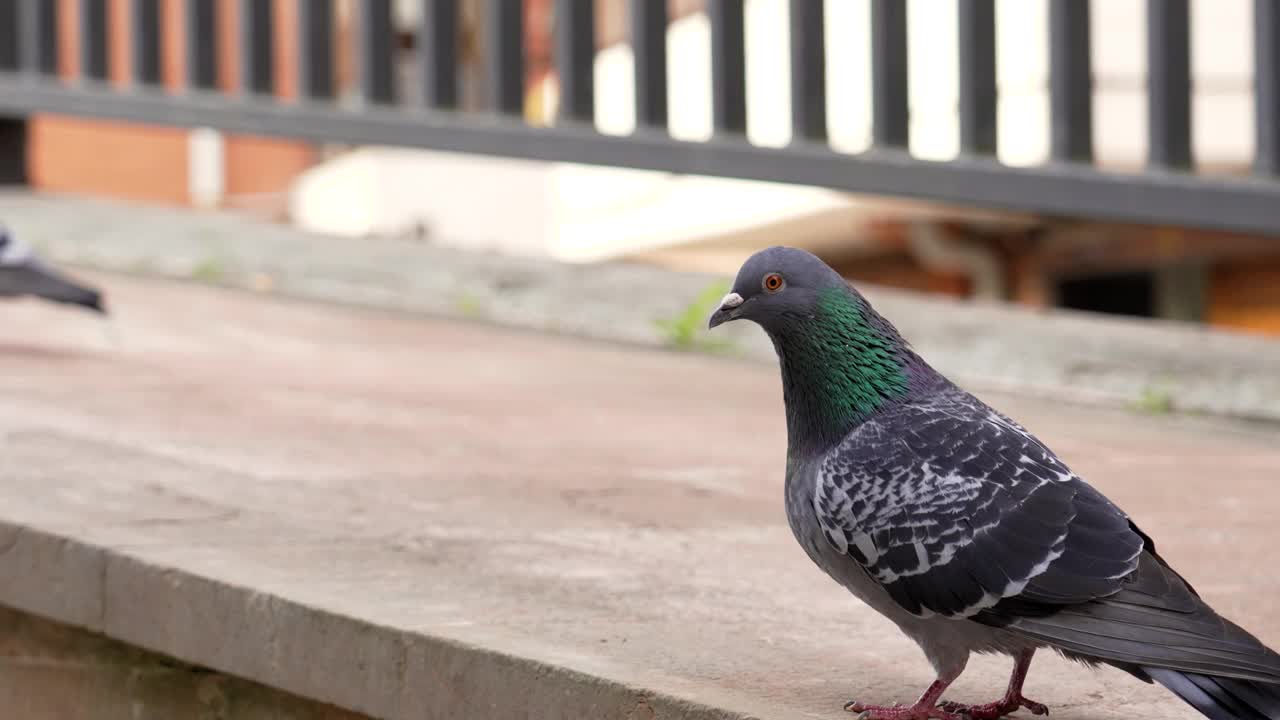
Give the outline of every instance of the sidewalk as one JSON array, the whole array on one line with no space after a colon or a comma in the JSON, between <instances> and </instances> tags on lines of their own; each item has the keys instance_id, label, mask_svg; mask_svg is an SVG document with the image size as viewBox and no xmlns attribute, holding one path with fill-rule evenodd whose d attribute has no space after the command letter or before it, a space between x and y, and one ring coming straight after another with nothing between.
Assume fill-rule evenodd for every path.
<instances>
[{"instance_id":1,"label":"sidewalk","mask_svg":"<svg viewBox=\"0 0 1280 720\"><path fill-rule=\"evenodd\" d=\"M286 226L226 212L202 212L0 189L0 220L58 264L97 270L183 279L312 300L379 308L663 348L704 337L684 332L697 329L732 279L706 274L677 272L635 263L564 264L549 260L456 250L407 238L346 239L314 235ZM1000 303L954 301L888 289L860 287L916 347L948 375L972 387L1114 406L1167 407L1176 411L1280 422L1280 343L1269 338L1209 329L1202 326L1056 310L1042 311ZM746 325L722 327L715 336L735 356L773 364L773 349L763 335Z\"/></svg>"},{"instance_id":2,"label":"sidewalk","mask_svg":"<svg viewBox=\"0 0 1280 720\"><path fill-rule=\"evenodd\" d=\"M848 718L839 708L849 698L908 701L930 681L929 667L912 644L811 566L791 537L782 513L783 423L776 369L751 362L724 360L112 275L88 275L108 288L118 343L87 315L30 303L0 305L0 604L101 631L122 641L380 718ZM1280 647L1280 576L1271 570L1280 508L1280 451L1274 428L1220 420L1144 416L984 393L984 397L1022 421L1127 510L1161 543L1162 552L1225 614ZM1046 655L1033 666L1027 693L1050 706L1055 719L1199 717L1179 700L1117 672L1090 671ZM975 658L952 699L988 701L1003 689L1008 667L1000 658Z\"/></svg>"}]
</instances>

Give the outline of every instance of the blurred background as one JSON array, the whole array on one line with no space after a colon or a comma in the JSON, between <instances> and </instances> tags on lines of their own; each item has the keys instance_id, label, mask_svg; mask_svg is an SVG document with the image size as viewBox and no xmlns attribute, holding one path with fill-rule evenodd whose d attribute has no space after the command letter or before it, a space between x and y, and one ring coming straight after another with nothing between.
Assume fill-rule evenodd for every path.
<instances>
[{"instance_id":1,"label":"blurred background","mask_svg":"<svg viewBox=\"0 0 1280 720\"><path fill-rule=\"evenodd\" d=\"M1276 13L1271 0L892 0L639 0L426 1L422 0L0 0L0 115L4 116L6 174L35 189L244 213L331 236L418 236L436 244L577 262L623 260L729 274L751 250L778 242L808 247L855 280L935 294L1193 322L1280 335L1280 244L1268 236L1278 231ZM527 129L564 128L564 136L502 131L489 140L495 117ZM191 97L212 93L231 99L208 114ZM627 140L640 137L673 138L656 153ZM739 145L775 151L741 163ZM131 104L136 96L158 94L175 103ZM414 122L460 132L413 133ZM613 142L574 147L574 134ZM810 169L792 151L823 155ZM288 111L301 105L321 108L306 118ZM664 159L688 151L708 161Z\"/></svg>"}]
</instances>

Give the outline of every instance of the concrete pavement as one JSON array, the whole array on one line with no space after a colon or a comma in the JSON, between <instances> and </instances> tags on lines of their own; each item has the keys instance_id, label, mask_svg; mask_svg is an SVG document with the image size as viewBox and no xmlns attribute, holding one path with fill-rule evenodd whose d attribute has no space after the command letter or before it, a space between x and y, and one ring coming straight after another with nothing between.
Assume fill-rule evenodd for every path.
<instances>
[{"instance_id":1,"label":"concrete pavement","mask_svg":"<svg viewBox=\"0 0 1280 720\"><path fill-rule=\"evenodd\" d=\"M782 512L783 426L776 370L761 365L108 275L88 275L106 286L117 317L115 345L89 316L33 303L0 304L0 602L179 658L373 716L393 718L841 718L845 699L908 700L929 682L929 668L912 644L813 568L789 535ZM1163 552L1220 611L1280 647L1280 574L1274 570L1280 453L1275 427L1171 416L1160 417L983 394L1036 432L1158 538ZM1172 696L1115 672L1088 670L1044 656L1033 667L1027 694L1050 705L1055 718L1198 718ZM951 697L964 701L991 700L1003 687L1008 666L1001 658L977 658Z\"/></svg>"},{"instance_id":2,"label":"concrete pavement","mask_svg":"<svg viewBox=\"0 0 1280 720\"><path fill-rule=\"evenodd\" d=\"M676 272L636 263L564 264L545 259L461 251L407 238L338 238L312 235L290 227L227 212L202 212L0 189L0 219L57 263L100 270L189 279L204 283L272 292L291 297L392 309L649 346L669 346L685 340L686 316L692 311L694 330L711 308L697 305L720 298L731 279L705 274ZM1280 421L1280 341L1193 325L1059 310L1035 310L1003 303L961 302L888 289L860 287L943 372L976 387L1121 406L1172 406L1180 411ZM772 345L751 327L728 325L715 335L734 355L774 363Z\"/></svg>"}]
</instances>

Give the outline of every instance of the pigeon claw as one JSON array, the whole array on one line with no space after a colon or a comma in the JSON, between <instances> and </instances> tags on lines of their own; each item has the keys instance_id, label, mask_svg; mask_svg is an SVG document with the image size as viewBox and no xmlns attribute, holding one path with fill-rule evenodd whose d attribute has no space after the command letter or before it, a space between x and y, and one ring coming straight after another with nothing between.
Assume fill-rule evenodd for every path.
<instances>
[{"instance_id":1,"label":"pigeon claw","mask_svg":"<svg viewBox=\"0 0 1280 720\"><path fill-rule=\"evenodd\" d=\"M901 705L887 706L865 705L855 701L850 701L842 707L847 712L856 713L856 720L967 720L966 716L953 713L942 708L920 703L908 706Z\"/></svg>"},{"instance_id":2,"label":"pigeon claw","mask_svg":"<svg viewBox=\"0 0 1280 720\"><path fill-rule=\"evenodd\" d=\"M1020 709L1025 708L1034 715L1049 715L1049 710L1047 706L1018 695L1013 697L1007 697L999 701L978 705L965 705L954 702L943 702L938 707L947 712L956 714L969 720L998 720L1012 714Z\"/></svg>"}]
</instances>

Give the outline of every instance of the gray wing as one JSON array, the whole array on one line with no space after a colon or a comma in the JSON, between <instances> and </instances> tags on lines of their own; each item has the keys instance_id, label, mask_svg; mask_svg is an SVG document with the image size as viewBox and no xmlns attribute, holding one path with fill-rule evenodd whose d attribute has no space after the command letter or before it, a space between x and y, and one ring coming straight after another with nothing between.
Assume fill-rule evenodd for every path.
<instances>
[{"instance_id":1,"label":"gray wing","mask_svg":"<svg viewBox=\"0 0 1280 720\"><path fill-rule=\"evenodd\" d=\"M1162 677L1162 669L1274 683L1280 682L1280 657L1243 629L1218 615L1157 553L1152 541L1121 511L1071 471L1026 430L967 395L958 392L921 404L902 406L862 426L824 460L815 478L814 508L829 543L866 569L904 609L915 614L960 617L1036 638L1075 656L1107 662L1147 680Z\"/></svg>"},{"instance_id":2,"label":"gray wing","mask_svg":"<svg viewBox=\"0 0 1280 720\"><path fill-rule=\"evenodd\" d=\"M1117 592L1123 579L1136 569L1144 541L1122 512L1070 471L1047 448L1018 425L964 393L956 392L892 409L860 427L825 459L815 477L814 505L818 520L830 544L862 566L904 609L916 615L973 616L1013 597L1025 603L1076 603Z\"/></svg>"}]
</instances>

